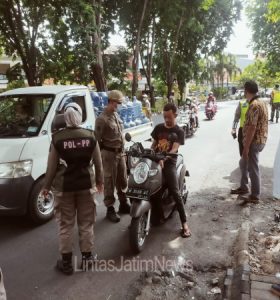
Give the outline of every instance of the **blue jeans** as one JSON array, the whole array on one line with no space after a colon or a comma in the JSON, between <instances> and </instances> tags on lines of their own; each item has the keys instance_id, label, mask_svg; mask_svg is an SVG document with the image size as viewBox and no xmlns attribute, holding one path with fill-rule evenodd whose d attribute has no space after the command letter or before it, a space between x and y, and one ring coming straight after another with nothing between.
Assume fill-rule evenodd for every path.
<instances>
[{"instance_id":1,"label":"blue jeans","mask_svg":"<svg viewBox=\"0 0 280 300\"><path fill-rule=\"evenodd\" d=\"M248 160L246 160L242 157L239 162L241 173L241 182L240 187L245 190L248 189L248 185L249 181L248 179L250 176L251 186L251 196L259 199L260 195L260 178L259 163L258 165L259 159L259 154L263 149L265 145L263 144L251 144L249 151Z\"/></svg>"}]
</instances>

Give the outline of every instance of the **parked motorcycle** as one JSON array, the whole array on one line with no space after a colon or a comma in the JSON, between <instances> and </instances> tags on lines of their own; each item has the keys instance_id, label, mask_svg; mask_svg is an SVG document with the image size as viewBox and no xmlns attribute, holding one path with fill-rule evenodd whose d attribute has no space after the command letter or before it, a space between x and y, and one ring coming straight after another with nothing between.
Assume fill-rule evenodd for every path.
<instances>
[{"instance_id":1,"label":"parked motorcycle","mask_svg":"<svg viewBox=\"0 0 280 300\"><path fill-rule=\"evenodd\" d=\"M131 249L135 253L141 252L145 244L146 238L150 231L151 223L157 224L170 218L176 207L176 202L169 193L162 172L159 161L166 157L177 157L177 163L176 165L179 188L185 204L187 200L188 194L186 182L186 178L189 174L183 160L183 156L179 154L161 153L156 153L151 149L145 149L139 142L132 145L127 152L129 173L127 197L131 200L131 212L130 210L131 221L129 237ZM125 137L129 143L132 139L128 132ZM177 137L173 139L175 141Z\"/></svg>"},{"instance_id":2,"label":"parked motorcycle","mask_svg":"<svg viewBox=\"0 0 280 300\"><path fill-rule=\"evenodd\" d=\"M180 128L182 128L185 134L185 137L189 137L193 135L196 131L198 127L197 122L197 118L196 114L193 109L184 109L179 111L178 119L177 123Z\"/></svg>"},{"instance_id":3,"label":"parked motorcycle","mask_svg":"<svg viewBox=\"0 0 280 300\"><path fill-rule=\"evenodd\" d=\"M212 120L217 112L217 105L215 104L211 101L207 103L205 107L205 114L208 119L208 120Z\"/></svg>"}]
</instances>

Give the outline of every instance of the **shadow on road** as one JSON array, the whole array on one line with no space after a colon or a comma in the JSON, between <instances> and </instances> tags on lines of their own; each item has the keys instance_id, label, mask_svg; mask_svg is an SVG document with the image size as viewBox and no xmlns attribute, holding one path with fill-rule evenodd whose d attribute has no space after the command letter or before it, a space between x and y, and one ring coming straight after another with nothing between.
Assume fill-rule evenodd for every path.
<instances>
[{"instance_id":1,"label":"shadow on road","mask_svg":"<svg viewBox=\"0 0 280 300\"><path fill-rule=\"evenodd\" d=\"M266 197L272 197L272 187L273 181L272 183L273 173L273 168L263 167L265 166L260 165L261 183L261 188L262 194ZM241 169L237 168L236 169L232 171L230 175L222 178L229 180L229 182L235 184L236 186L234 187L238 187L240 184L240 179L241 177L240 170Z\"/></svg>"}]
</instances>

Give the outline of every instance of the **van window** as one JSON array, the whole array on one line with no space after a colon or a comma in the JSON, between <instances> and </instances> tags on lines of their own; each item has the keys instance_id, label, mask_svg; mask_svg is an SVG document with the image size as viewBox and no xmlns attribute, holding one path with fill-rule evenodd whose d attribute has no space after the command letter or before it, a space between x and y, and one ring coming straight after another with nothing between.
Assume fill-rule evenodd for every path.
<instances>
[{"instance_id":1,"label":"van window","mask_svg":"<svg viewBox=\"0 0 280 300\"><path fill-rule=\"evenodd\" d=\"M69 94L71 95L66 95L61 101L57 109L57 113L59 114L63 114L65 106L70 103L76 103L81 107L83 114L82 118L82 122L86 121L87 116L86 113L86 108L85 95L73 95Z\"/></svg>"},{"instance_id":2,"label":"van window","mask_svg":"<svg viewBox=\"0 0 280 300\"><path fill-rule=\"evenodd\" d=\"M0 99L0 138L8 137L6 138L17 137L29 137L38 135L51 105L53 101L54 97L53 95L35 95L31 94L29 95L23 94L25 95L1 96Z\"/></svg>"}]
</instances>

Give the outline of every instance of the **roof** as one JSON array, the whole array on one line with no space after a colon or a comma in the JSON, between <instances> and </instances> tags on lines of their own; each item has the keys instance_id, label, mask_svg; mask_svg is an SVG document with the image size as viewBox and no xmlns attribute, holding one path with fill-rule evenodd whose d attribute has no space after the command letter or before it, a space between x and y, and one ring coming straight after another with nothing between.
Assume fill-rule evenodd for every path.
<instances>
[{"instance_id":1,"label":"roof","mask_svg":"<svg viewBox=\"0 0 280 300\"><path fill-rule=\"evenodd\" d=\"M47 86L39 86L31 87L21 88L10 90L0 94L0 96L12 95L31 94L58 94L66 91L87 89L87 87L86 86L72 85L49 85Z\"/></svg>"}]
</instances>

